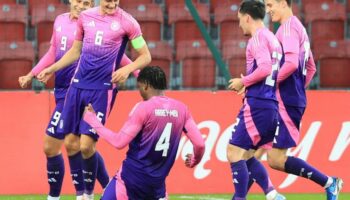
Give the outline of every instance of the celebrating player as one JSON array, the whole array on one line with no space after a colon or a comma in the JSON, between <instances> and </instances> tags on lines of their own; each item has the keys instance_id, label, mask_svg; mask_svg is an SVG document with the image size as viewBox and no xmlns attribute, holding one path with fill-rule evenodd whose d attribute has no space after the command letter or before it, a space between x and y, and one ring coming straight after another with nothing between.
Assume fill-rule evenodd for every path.
<instances>
[{"instance_id":1,"label":"celebrating player","mask_svg":"<svg viewBox=\"0 0 350 200\"><path fill-rule=\"evenodd\" d=\"M199 131L186 106L181 102L165 96L163 92L166 88L166 80L165 73L158 67L145 67L140 73L137 79L137 83L140 93L144 101L137 104L131 112L127 121L119 132L115 133L104 127L97 117L91 105L86 108L84 119L93 129L97 131L98 135L118 149L122 149L129 144L129 150L120 170L107 187L101 200L130 199L167 199L167 195L165 185L165 180L174 162L183 130L194 146L194 155L188 154L185 162L186 166L191 168L198 164L203 156L205 147L203 139Z\"/></svg>"},{"instance_id":2,"label":"celebrating player","mask_svg":"<svg viewBox=\"0 0 350 200\"><path fill-rule=\"evenodd\" d=\"M265 5L261 1L253 0L246 0L241 3L238 14L239 21L239 25L245 35L250 36L246 50L247 60L247 76L240 78L235 78L230 80L229 89L240 92L245 89L245 96L244 103L237 118L236 126L234 128L227 150L228 159L231 164L232 175L235 188L234 200L246 200L249 176L249 171L260 174L261 186L266 194L268 199L278 199L278 194L270 183L268 177L267 171L257 159L252 160L253 155L250 151L272 141L277 125L277 112L278 108L276 96L275 95L277 74L282 56L282 49L276 37L264 25L263 20L265 16Z\"/></svg>"},{"instance_id":3,"label":"celebrating player","mask_svg":"<svg viewBox=\"0 0 350 200\"><path fill-rule=\"evenodd\" d=\"M51 74L67 66L75 61L80 57L78 66L67 94L59 125L58 132L65 134L81 134L80 141L80 149L82 153L83 161L83 173L85 188L85 199L93 199L93 193L98 165L98 154L95 147L98 136L92 128L82 120L84 108L89 102L93 105L97 112L98 117L104 123L113 105L117 90L114 83L124 83L130 73L145 66L151 61L151 57L145 41L142 36L139 24L133 17L118 7L119 0L100 0L100 6L82 12L77 23L76 37L71 49L57 62L44 70L38 75L38 79L43 82L47 81ZM135 61L115 71L115 66L119 66L121 60L125 50L128 40L130 40L133 47L139 55Z\"/></svg>"},{"instance_id":4,"label":"celebrating player","mask_svg":"<svg viewBox=\"0 0 350 200\"><path fill-rule=\"evenodd\" d=\"M326 189L327 197L328 200L336 200L342 187L343 182L341 179L327 176L316 169L301 159L291 156L286 155L288 148L295 147L299 140L299 131L300 123L306 107L306 98L305 89L309 84L315 73L316 69L312 53L310 49L310 43L305 29L297 17L293 16L291 6L292 0L265 0L265 4L273 22L279 22L281 25L277 31L276 36L283 47L284 55L284 62L279 72L277 80L278 84L277 97L279 104L279 127L272 150L268 151L268 163L274 169L306 178L310 179Z\"/></svg>"}]
</instances>

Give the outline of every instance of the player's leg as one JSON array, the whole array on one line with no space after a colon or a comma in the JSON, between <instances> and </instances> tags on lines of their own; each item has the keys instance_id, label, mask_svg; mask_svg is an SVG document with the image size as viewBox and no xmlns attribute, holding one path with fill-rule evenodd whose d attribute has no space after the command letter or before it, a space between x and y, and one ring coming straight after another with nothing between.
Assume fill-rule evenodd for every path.
<instances>
[{"instance_id":1,"label":"player's leg","mask_svg":"<svg viewBox=\"0 0 350 200\"><path fill-rule=\"evenodd\" d=\"M60 199L59 198L62 186L64 174L65 173L64 162L61 151L61 147L63 143L63 139L57 139L48 135L45 135L44 142L44 152L46 156L47 162L47 174L49 186L49 193L48 200Z\"/></svg>"},{"instance_id":2,"label":"player's leg","mask_svg":"<svg viewBox=\"0 0 350 200\"><path fill-rule=\"evenodd\" d=\"M83 174L85 182L85 191L87 198L92 197L93 195L94 186L97 174L98 168L104 168L106 179L109 179L105 169L104 162L99 162L102 158L96 150L96 143L98 139L98 136L94 130L83 120L81 120L79 128L79 132L82 134L80 147L83 157L83 168L84 172ZM82 96L86 105L91 103L95 111L97 116L101 121L104 124L114 102L116 95L116 91L112 90L107 91L105 90L88 90L82 92ZM97 165L101 163L104 165Z\"/></svg>"},{"instance_id":3,"label":"player's leg","mask_svg":"<svg viewBox=\"0 0 350 200\"><path fill-rule=\"evenodd\" d=\"M279 106L279 130L277 134L276 132L275 142L273 145L273 149L268 152L268 162L270 166L274 169L298 176L310 179L322 187L326 188L328 199L336 199L340 190L342 186L342 180L337 178L333 178L326 175L321 172L303 160L296 157L291 156L287 156L287 148L295 147L298 142L299 138L299 128L301 119L304 112L304 108L290 107L286 107L285 108L283 104Z\"/></svg>"},{"instance_id":4,"label":"player's leg","mask_svg":"<svg viewBox=\"0 0 350 200\"><path fill-rule=\"evenodd\" d=\"M80 151L80 139L77 135L73 135L79 133L79 126L81 117L80 114L82 105L82 101L80 97L81 93L80 89L72 87L70 87L67 92L64 107L59 124L58 131L61 134L65 135L65 145L69 158L71 174L76 191L77 199L82 199L82 194L84 190L84 185L82 177L82 157Z\"/></svg>"},{"instance_id":5,"label":"player's leg","mask_svg":"<svg viewBox=\"0 0 350 200\"><path fill-rule=\"evenodd\" d=\"M229 160L231 166L232 178L234 185L235 189L235 193L233 197L233 200L241 200L246 199L247 193L247 189L249 176L247 167L246 162L243 157L246 151L246 150L234 145L229 144L227 148L227 154L228 162Z\"/></svg>"},{"instance_id":6,"label":"player's leg","mask_svg":"<svg viewBox=\"0 0 350 200\"><path fill-rule=\"evenodd\" d=\"M91 137L87 134L83 134L81 135L80 144L80 149L83 157L82 162L83 173L85 189L84 194L84 198L88 200L93 199L93 195L96 178L98 164L98 160L96 152L96 140L92 137Z\"/></svg>"},{"instance_id":7,"label":"player's leg","mask_svg":"<svg viewBox=\"0 0 350 200\"><path fill-rule=\"evenodd\" d=\"M66 135L65 140L65 146L68 156L70 166L70 170L72 181L76 191L77 200L82 199L83 197L84 190L85 190L83 177L82 170L82 157L80 149L80 137L77 135L71 133L71 134Z\"/></svg>"},{"instance_id":8,"label":"player's leg","mask_svg":"<svg viewBox=\"0 0 350 200\"><path fill-rule=\"evenodd\" d=\"M248 154L247 161L247 165L249 173L248 192L254 182L256 182L261 188L266 196L266 200L282 200L286 199L285 197L277 192L272 182L266 169L262 164L260 160L261 160L262 156L272 147L272 143L271 143L264 145L256 151L250 150Z\"/></svg>"},{"instance_id":9,"label":"player's leg","mask_svg":"<svg viewBox=\"0 0 350 200\"><path fill-rule=\"evenodd\" d=\"M111 180L105 188L105 189L102 195L101 200L116 200L117 198L117 194L116 196L117 191L116 190L116 186L117 182L115 178L112 178Z\"/></svg>"},{"instance_id":10,"label":"player's leg","mask_svg":"<svg viewBox=\"0 0 350 200\"><path fill-rule=\"evenodd\" d=\"M64 161L62 156L61 149L63 143L64 135L57 133L57 125L58 125L63 107L63 99L56 99L56 106L54 111L51 117L51 119L46 130L46 134L44 140L44 152L46 156L47 160L47 170L48 182L50 187L48 199L49 200L59 199L60 194L62 186L64 174L65 174Z\"/></svg>"},{"instance_id":11,"label":"player's leg","mask_svg":"<svg viewBox=\"0 0 350 200\"><path fill-rule=\"evenodd\" d=\"M102 188L106 188L110 180L109 181L109 176L107 170L105 166L104 160L100 153L97 150L96 152L98 161L98 165L96 178L100 184Z\"/></svg>"},{"instance_id":12,"label":"player's leg","mask_svg":"<svg viewBox=\"0 0 350 200\"><path fill-rule=\"evenodd\" d=\"M242 200L246 199L247 193L248 184L249 176L246 161L244 157L246 153L252 146L252 142L246 129L244 114L244 110L245 106L243 106L236 120L236 123L234 127L232 132L232 136L229 142L227 149L227 158L231 166L232 178L233 184L234 182L235 193L232 199L235 200Z\"/></svg>"}]
</instances>

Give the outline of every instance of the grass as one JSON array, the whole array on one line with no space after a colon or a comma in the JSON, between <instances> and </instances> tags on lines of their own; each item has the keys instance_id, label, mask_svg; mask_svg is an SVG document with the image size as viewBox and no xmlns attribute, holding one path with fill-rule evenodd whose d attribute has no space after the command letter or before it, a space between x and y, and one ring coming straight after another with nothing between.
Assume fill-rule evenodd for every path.
<instances>
[{"instance_id":1,"label":"grass","mask_svg":"<svg viewBox=\"0 0 350 200\"><path fill-rule=\"evenodd\" d=\"M214 195L170 195L170 200L231 200L232 196L233 195L216 195L212 194ZM325 200L326 198L325 194L286 194L287 200ZM0 195L0 200L43 200L47 197L44 195ZM247 199L250 200L265 200L265 196L264 196L260 194L250 194ZM350 199L350 195L349 193L347 194L342 194L339 196L339 200L348 200ZM60 200L70 200L75 199L74 196L70 196L66 195L60 198ZM95 198L97 200L100 196L96 195Z\"/></svg>"}]
</instances>

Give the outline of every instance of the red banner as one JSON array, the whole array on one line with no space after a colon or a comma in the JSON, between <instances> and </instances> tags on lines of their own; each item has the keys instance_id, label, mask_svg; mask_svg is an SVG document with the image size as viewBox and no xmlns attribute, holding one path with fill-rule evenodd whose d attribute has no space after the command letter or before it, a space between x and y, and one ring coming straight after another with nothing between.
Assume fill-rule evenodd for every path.
<instances>
[{"instance_id":1,"label":"red banner","mask_svg":"<svg viewBox=\"0 0 350 200\"><path fill-rule=\"evenodd\" d=\"M46 175L46 160L43 151L43 140L47 124L54 106L54 99L52 94L45 92L38 94L31 92L0 92L0 104L1 114L0 119L2 132L0 136L1 142L0 150L1 154L0 177L0 194L45 194L48 190ZM204 193L234 193L230 169L226 159L226 146L231 133L232 127L242 103L241 98L230 92L188 91L171 92L166 95L182 101L188 105L206 141L206 150L203 160L195 169L189 169L184 166L184 156L193 149L186 137L182 138L174 166L167 180L167 191L172 194ZM334 91L313 91L308 93L308 106L302 122L300 144L289 153L305 160L326 174L343 178L346 183L350 183L349 165L350 161L350 102L350 93L344 91L340 92ZM306 179L291 176L272 170L264 163L270 174L274 184L282 193L306 193L323 192L322 188ZM117 98L116 104L107 123L107 127L117 131L125 121L129 112L136 103L141 100L137 91L131 92L120 92ZM114 174L119 167L121 162L125 157L125 150L117 151L105 142L100 140L97 148L104 158L110 175ZM63 188L63 193L74 193L69 173L68 161L65 157L66 173ZM344 192L350 192L350 184L345 184ZM254 186L251 192L261 192L258 187ZM97 182L97 192L102 192ZM66 158L65 150L62 150Z\"/></svg>"}]
</instances>

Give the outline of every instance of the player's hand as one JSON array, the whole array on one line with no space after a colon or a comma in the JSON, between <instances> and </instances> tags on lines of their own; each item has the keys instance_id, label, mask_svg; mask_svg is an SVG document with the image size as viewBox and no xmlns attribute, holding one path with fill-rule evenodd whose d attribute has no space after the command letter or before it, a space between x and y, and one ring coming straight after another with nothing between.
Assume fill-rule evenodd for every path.
<instances>
[{"instance_id":1,"label":"player's hand","mask_svg":"<svg viewBox=\"0 0 350 200\"><path fill-rule=\"evenodd\" d=\"M193 154L187 154L186 157L185 162L185 166L189 168L193 168L195 166L194 161Z\"/></svg>"},{"instance_id":2,"label":"player's hand","mask_svg":"<svg viewBox=\"0 0 350 200\"><path fill-rule=\"evenodd\" d=\"M114 83L124 83L127 79L130 73L130 69L129 71L128 67L121 67L123 68L119 68L117 71L113 72L112 77L112 78L111 82Z\"/></svg>"},{"instance_id":3,"label":"player's hand","mask_svg":"<svg viewBox=\"0 0 350 200\"><path fill-rule=\"evenodd\" d=\"M96 115L96 113L93 107L92 108L92 104L89 103L88 106L85 107L84 114L86 112L90 112Z\"/></svg>"},{"instance_id":4,"label":"player's hand","mask_svg":"<svg viewBox=\"0 0 350 200\"><path fill-rule=\"evenodd\" d=\"M229 81L229 86L227 87L231 90L236 91L236 92L241 91L241 90L244 86L243 83L242 78L234 78Z\"/></svg>"},{"instance_id":5,"label":"player's hand","mask_svg":"<svg viewBox=\"0 0 350 200\"><path fill-rule=\"evenodd\" d=\"M51 68L47 68L45 69L41 72L39 74L37 77L37 79L41 82L45 83L46 84L49 79L50 79L54 72Z\"/></svg>"},{"instance_id":6,"label":"player's hand","mask_svg":"<svg viewBox=\"0 0 350 200\"><path fill-rule=\"evenodd\" d=\"M28 86L31 82L33 78L33 76L29 75L25 75L27 76L23 76L19 77L18 82L19 80L19 84L21 88L27 88Z\"/></svg>"},{"instance_id":7,"label":"player's hand","mask_svg":"<svg viewBox=\"0 0 350 200\"><path fill-rule=\"evenodd\" d=\"M86 106L84 110L83 117L84 121L86 121L89 125L93 124L94 120L96 120L97 119L95 110L93 108L91 104L88 104L88 106Z\"/></svg>"},{"instance_id":8,"label":"player's hand","mask_svg":"<svg viewBox=\"0 0 350 200\"><path fill-rule=\"evenodd\" d=\"M236 93L241 96L243 97L241 98L245 98L245 89L246 91L245 85L244 88L243 86L241 90Z\"/></svg>"}]
</instances>

